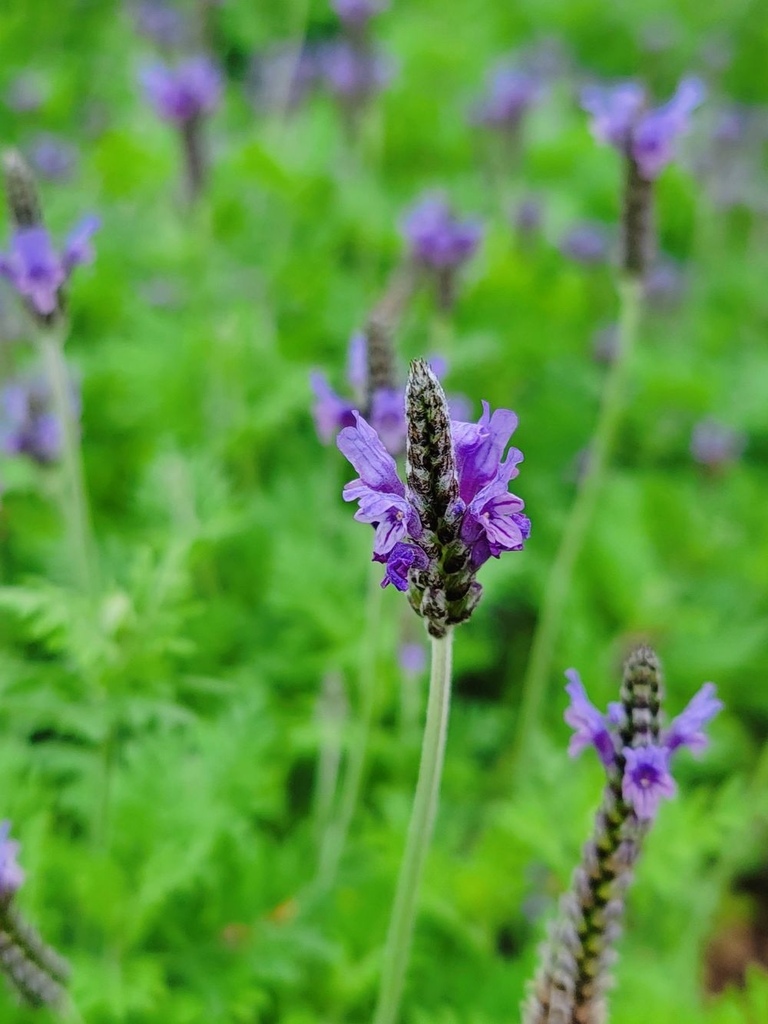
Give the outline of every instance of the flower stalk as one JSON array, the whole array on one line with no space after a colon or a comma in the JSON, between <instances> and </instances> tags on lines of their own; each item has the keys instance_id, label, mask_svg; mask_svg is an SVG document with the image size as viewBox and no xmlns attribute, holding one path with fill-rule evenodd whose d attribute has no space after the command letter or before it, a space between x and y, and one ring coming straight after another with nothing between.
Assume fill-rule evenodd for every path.
<instances>
[{"instance_id":1,"label":"flower stalk","mask_svg":"<svg viewBox=\"0 0 768 1024\"><path fill-rule=\"evenodd\" d=\"M451 691L453 629L448 629L443 637L431 637L432 658L427 711L417 786L384 954L379 994L372 1024L396 1024L410 955L422 876L434 829L444 760Z\"/></svg>"}]
</instances>

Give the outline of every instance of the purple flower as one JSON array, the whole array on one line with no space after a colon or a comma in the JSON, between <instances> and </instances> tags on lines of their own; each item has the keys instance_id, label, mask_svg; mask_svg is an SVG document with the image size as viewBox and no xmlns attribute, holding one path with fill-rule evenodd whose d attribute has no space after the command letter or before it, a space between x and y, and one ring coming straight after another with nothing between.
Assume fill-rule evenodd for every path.
<instances>
[{"instance_id":1,"label":"purple flower","mask_svg":"<svg viewBox=\"0 0 768 1024\"><path fill-rule=\"evenodd\" d=\"M622 793L625 801L633 806L638 818L642 820L654 819L661 799L674 797L677 791L676 784L669 771L669 752L666 748L651 746L624 749L625 766L622 782Z\"/></svg>"},{"instance_id":2,"label":"purple flower","mask_svg":"<svg viewBox=\"0 0 768 1024\"><path fill-rule=\"evenodd\" d=\"M398 657L399 664L404 673L415 676L423 673L427 665L427 653L423 645L419 643L405 642L400 645Z\"/></svg>"},{"instance_id":3,"label":"purple flower","mask_svg":"<svg viewBox=\"0 0 768 1024\"><path fill-rule=\"evenodd\" d=\"M384 446L376 432L358 413L354 411L355 426L343 428L337 438L337 446L361 476L344 487L343 496L346 501L358 501L359 505L355 520L375 525L374 558L383 562L396 545L410 536L420 536L421 528L418 517L406 498L404 485L398 477L395 461Z\"/></svg>"},{"instance_id":4,"label":"purple flower","mask_svg":"<svg viewBox=\"0 0 768 1024\"><path fill-rule=\"evenodd\" d=\"M564 713L565 722L575 730L569 744L568 752L571 757L576 756L589 745L594 746L603 764L609 766L614 763L616 756L615 744L610 729L610 721L608 717L600 713L589 700L579 674L576 669L568 669L565 674L569 681L565 688L571 699L571 703Z\"/></svg>"},{"instance_id":5,"label":"purple flower","mask_svg":"<svg viewBox=\"0 0 768 1024\"><path fill-rule=\"evenodd\" d=\"M16 229L12 237L10 251L0 255L0 274L8 280L20 295L24 297L38 314L45 316L52 314L57 308L59 291L77 265L90 263L95 258L90 239L99 226L99 217L87 216L77 225L66 239L63 251L59 254L54 249L48 231L42 226Z\"/></svg>"},{"instance_id":6,"label":"purple flower","mask_svg":"<svg viewBox=\"0 0 768 1024\"><path fill-rule=\"evenodd\" d=\"M329 443L342 428L355 425L353 411L364 405L366 398L367 370L367 340L363 332L357 332L351 337L348 349L347 378L353 393L353 399L347 399L337 394L331 387L324 373L316 371L310 374L310 384L315 396L315 402L312 411L319 439L324 443ZM389 452L396 457L405 450L406 428L403 390L398 388L382 387L374 390L371 396L367 419ZM439 376L447 371L446 361L436 357L430 362ZM454 396L451 403L460 411L466 411L468 404L463 396Z\"/></svg>"},{"instance_id":7,"label":"purple flower","mask_svg":"<svg viewBox=\"0 0 768 1024\"><path fill-rule=\"evenodd\" d=\"M586 266L593 266L607 262L610 250L610 239L607 229L601 224L586 222L576 225L565 234L560 241L559 248L563 255Z\"/></svg>"},{"instance_id":8,"label":"purple flower","mask_svg":"<svg viewBox=\"0 0 768 1024\"><path fill-rule=\"evenodd\" d=\"M315 401L312 411L319 439L326 444L330 443L342 427L354 425L353 405L338 395L331 387L325 375L317 370L310 374L310 384L315 396Z\"/></svg>"},{"instance_id":9,"label":"purple flower","mask_svg":"<svg viewBox=\"0 0 768 1024\"><path fill-rule=\"evenodd\" d=\"M40 465L49 465L60 457L63 439L61 425L52 408L52 399L48 385L39 376L11 382L5 385L0 394L0 443L6 452L13 455L25 455ZM80 397L74 382L70 382L70 397L73 413L80 415Z\"/></svg>"},{"instance_id":10,"label":"purple flower","mask_svg":"<svg viewBox=\"0 0 768 1024\"><path fill-rule=\"evenodd\" d=\"M528 238L537 233L541 228L543 217L543 212L541 202L533 196L529 196L521 201L512 213L512 226L518 234Z\"/></svg>"},{"instance_id":11,"label":"purple flower","mask_svg":"<svg viewBox=\"0 0 768 1024\"><path fill-rule=\"evenodd\" d=\"M148 100L162 119L181 124L195 120L214 111L220 102L222 90L222 79L219 71L208 57L201 55L188 58L174 67L158 63L144 69L139 76Z\"/></svg>"},{"instance_id":12,"label":"purple flower","mask_svg":"<svg viewBox=\"0 0 768 1024\"><path fill-rule=\"evenodd\" d=\"M361 48L346 39L338 39L322 47L318 52L318 66L320 76L332 94L346 103L358 105L364 102L387 86L392 76L392 66L390 61L381 54L369 47Z\"/></svg>"},{"instance_id":13,"label":"purple flower","mask_svg":"<svg viewBox=\"0 0 768 1024\"><path fill-rule=\"evenodd\" d=\"M466 261L475 253L482 236L482 229L478 222L473 220L460 221L456 218L447 202L439 196L428 196L410 209L403 222L403 233L410 247L411 255L415 262L435 270L454 269Z\"/></svg>"},{"instance_id":14,"label":"purple flower","mask_svg":"<svg viewBox=\"0 0 768 1024\"><path fill-rule=\"evenodd\" d=\"M6 820L0 823L0 899L9 899L23 884L25 876L23 871L16 862L20 846L18 842L9 839L10 829L10 822Z\"/></svg>"},{"instance_id":15,"label":"purple flower","mask_svg":"<svg viewBox=\"0 0 768 1024\"><path fill-rule=\"evenodd\" d=\"M144 0L135 7L134 18L136 29L139 34L152 41L162 48L170 48L179 46L185 42L188 34L188 27L186 19L180 10L158 0Z\"/></svg>"},{"instance_id":16,"label":"purple flower","mask_svg":"<svg viewBox=\"0 0 768 1024\"><path fill-rule=\"evenodd\" d=\"M640 739L636 746L627 746L627 712L621 703L610 704L605 716L589 701L578 673L571 668L565 673L569 681L565 688L572 701L565 713L566 722L576 731L570 741L569 752L572 756L590 745L594 746L609 775L617 770L622 772L622 790L625 801L631 805L640 819L648 820L654 817L661 798L674 796L676 788L669 769L671 757L679 749L686 746L696 753L704 748L708 742L703 729L724 705L715 697L715 685L707 682L678 717L655 740L644 718L643 730L634 734Z\"/></svg>"},{"instance_id":17,"label":"purple flower","mask_svg":"<svg viewBox=\"0 0 768 1024\"><path fill-rule=\"evenodd\" d=\"M673 307L681 298L685 287L685 275L680 265L670 258L663 258L646 273L644 281L644 295L649 304L657 308L662 309Z\"/></svg>"},{"instance_id":18,"label":"purple flower","mask_svg":"<svg viewBox=\"0 0 768 1024\"><path fill-rule=\"evenodd\" d=\"M394 545L386 560L385 576L381 583L382 589L392 583L398 591L404 592L408 590L408 574L411 568L426 569L429 564L429 559L425 552L416 545L399 542Z\"/></svg>"},{"instance_id":19,"label":"purple flower","mask_svg":"<svg viewBox=\"0 0 768 1024\"><path fill-rule=\"evenodd\" d=\"M491 414L488 403L483 402L483 414L477 423L453 422L451 426L459 497L455 512L461 519L457 532L468 551L473 572L491 557L499 557L502 551L520 550L530 533L530 522L522 512L524 502L508 490L509 481L518 475L518 465L524 456L514 447L504 452L518 421L512 411L500 409ZM424 534L421 520L397 474L395 464L375 430L355 411L356 427L343 429L337 440L338 447L362 477L345 486L343 494L345 500L358 500L359 508L355 519L376 525L374 560L387 562L384 585L391 583L401 590L407 590L408 569L425 569L430 560L418 543Z\"/></svg>"},{"instance_id":20,"label":"purple flower","mask_svg":"<svg viewBox=\"0 0 768 1024\"><path fill-rule=\"evenodd\" d=\"M475 110L475 118L477 122L491 127L512 130L517 128L527 111L542 97L542 87L539 78L528 71L508 65L501 65L491 75L488 84L487 94Z\"/></svg>"},{"instance_id":21,"label":"purple flower","mask_svg":"<svg viewBox=\"0 0 768 1024\"><path fill-rule=\"evenodd\" d=\"M341 21L347 26L353 29L358 29L365 26L371 18L385 9L386 5L382 0L331 0L331 6Z\"/></svg>"},{"instance_id":22,"label":"purple flower","mask_svg":"<svg viewBox=\"0 0 768 1024\"><path fill-rule=\"evenodd\" d=\"M47 82L36 72L26 71L16 76L9 84L3 97L5 105L15 113L21 114L35 112L42 107L48 96L49 90Z\"/></svg>"},{"instance_id":23,"label":"purple flower","mask_svg":"<svg viewBox=\"0 0 768 1024\"><path fill-rule=\"evenodd\" d=\"M648 108L645 91L638 83L629 82L611 86L590 86L582 92L582 107L592 115L592 134L600 141L611 145L634 160L642 177L652 181L675 158L677 140L687 130L691 113L704 100L705 90L702 82L694 77L682 79L675 94L667 103L655 108Z\"/></svg>"},{"instance_id":24,"label":"purple flower","mask_svg":"<svg viewBox=\"0 0 768 1024\"><path fill-rule=\"evenodd\" d=\"M696 424L693 430L690 447L691 454L695 461L710 470L716 472L721 470L730 463L738 459L744 450L746 442L744 434L712 419L705 419Z\"/></svg>"},{"instance_id":25,"label":"purple flower","mask_svg":"<svg viewBox=\"0 0 768 1024\"><path fill-rule=\"evenodd\" d=\"M705 684L694 696L681 714L675 717L664 735L663 742L670 754L681 746L688 746L695 754L700 752L708 745L708 738L702 729L724 707L723 702L715 697L716 687L710 682Z\"/></svg>"},{"instance_id":26,"label":"purple flower","mask_svg":"<svg viewBox=\"0 0 768 1024\"><path fill-rule=\"evenodd\" d=\"M27 155L32 166L42 178L53 181L62 181L72 177L77 161L77 149L71 144L50 133L42 133L35 138L27 150Z\"/></svg>"}]
</instances>

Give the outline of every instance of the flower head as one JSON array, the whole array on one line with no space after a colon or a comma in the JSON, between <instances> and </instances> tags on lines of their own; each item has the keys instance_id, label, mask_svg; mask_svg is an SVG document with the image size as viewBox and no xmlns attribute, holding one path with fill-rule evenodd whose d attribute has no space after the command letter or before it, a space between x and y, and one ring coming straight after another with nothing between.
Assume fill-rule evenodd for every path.
<instances>
[{"instance_id":1,"label":"flower head","mask_svg":"<svg viewBox=\"0 0 768 1024\"><path fill-rule=\"evenodd\" d=\"M189 27L183 13L178 9L160 0L142 0L133 11L136 30L141 35L163 48L171 48L180 45L186 41Z\"/></svg>"},{"instance_id":2,"label":"flower head","mask_svg":"<svg viewBox=\"0 0 768 1024\"><path fill-rule=\"evenodd\" d=\"M574 756L588 746L594 746L613 784L620 784L623 797L641 821L654 818L661 798L674 796L676 789L670 770L671 759L678 749L688 746L694 753L702 750L708 742L703 729L724 706L716 697L714 684L707 682L692 699L682 713L674 718L667 729L660 729L658 719L661 696L660 671L657 660L649 648L640 648L628 659L625 669L621 703L610 704L607 714L602 714L589 700L578 673L573 668L566 672L568 683L566 689L572 701L565 713L566 722L575 730L569 745L569 753Z\"/></svg>"},{"instance_id":3,"label":"flower head","mask_svg":"<svg viewBox=\"0 0 768 1024\"><path fill-rule=\"evenodd\" d=\"M406 487L397 475L397 468L377 432L356 412L356 425L342 430L336 443L361 476L344 487L344 500L358 500L357 520L375 525L374 559L386 563L384 585L393 584L398 590L407 591L413 607L426 618L433 636L444 635L445 628L467 619L481 591L474 574L487 559L522 547L530 532L530 522L522 513L523 501L508 491L509 481L517 475L522 454L514 447L504 452L518 420L510 410L496 410L492 415L487 402L478 423L450 422L447 400L433 372L423 360L412 364L406 396L408 434Z\"/></svg>"},{"instance_id":4,"label":"flower head","mask_svg":"<svg viewBox=\"0 0 768 1024\"><path fill-rule=\"evenodd\" d=\"M661 799L675 796L677 789L676 784L669 771L669 751L662 747L649 746L637 748L624 748L625 765L622 782L622 793L626 802L633 806L639 820L652 820L655 816Z\"/></svg>"},{"instance_id":5,"label":"flower head","mask_svg":"<svg viewBox=\"0 0 768 1024\"><path fill-rule=\"evenodd\" d=\"M655 108L649 108L644 89L637 83L627 82L612 86L590 86L582 92L582 105L592 116L592 131L595 138L616 148L630 157L635 163L641 176L646 180L654 180L675 157L677 141L687 130L691 113L704 100L705 90L702 82L695 78L686 78L681 81L675 94L667 103Z\"/></svg>"},{"instance_id":6,"label":"flower head","mask_svg":"<svg viewBox=\"0 0 768 1024\"><path fill-rule=\"evenodd\" d=\"M13 234L9 251L0 255L0 274L8 280L18 293L24 297L36 313L45 316L53 314L59 306L59 298L61 289L75 267L92 262L94 255L91 238L99 226L99 218L89 215L77 225L66 239L62 252L58 254L54 248L48 231L42 226L19 228Z\"/></svg>"},{"instance_id":7,"label":"flower head","mask_svg":"<svg viewBox=\"0 0 768 1024\"><path fill-rule=\"evenodd\" d=\"M518 127L527 111L540 100L542 93L542 85L538 76L520 68L505 64L497 67L489 79L486 95L475 110L475 118L478 123L491 127L510 130Z\"/></svg>"},{"instance_id":8,"label":"flower head","mask_svg":"<svg viewBox=\"0 0 768 1024\"><path fill-rule=\"evenodd\" d=\"M70 143L50 133L43 133L35 137L28 149L28 156L30 164L40 177L53 181L62 181L71 177L77 164L77 149Z\"/></svg>"},{"instance_id":9,"label":"flower head","mask_svg":"<svg viewBox=\"0 0 768 1024\"><path fill-rule=\"evenodd\" d=\"M25 875L23 871L16 862L20 846L18 842L9 839L10 829L10 822L6 820L0 823L0 899L7 899L13 895L23 883Z\"/></svg>"},{"instance_id":10,"label":"flower head","mask_svg":"<svg viewBox=\"0 0 768 1024\"><path fill-rule=\"evenodd\" d=\"M584 222L574 226L564 235L559 244L561 253L571 259L586 266L594 266L607 262L610 251L610 239L607 230L604 225L590 222Z\"/></svg>"},{"instance_id":11,"label":"flower head","mask_svg":"<svg viewBox=\"0 0 768 1024\"><path fill-rule=\"evenodd\" d=\"M455 269L470 258L475 252L483 235L479 223L473 220L460 220L455 216L447 202L439 196L428 196L410 209L403 222L403 233L410 247L411 255L415 262L434 270Z\"/></svg>"},{"instance_id":12,"label":"flower head","mask_svg":"<svg viewBox=\"0 0 768 1024\"><path fill-rule=\"evenodd\" d=\"M383 55L370 47L361 49L348 40L341 38L333 41L319 49L317 56L318 75L330 92L346 105L359 106L385 88L391 80L393 71L391 62Z\"/></svg>"},{"instance_id":13,"label":"flower head","mask_svg":"<svg viewBox=\"0 0 768 1024\"><path fill-rule=\"evenodd\" d=\"M704 419L695 425L691 439L690 448L691 454L695 461L710 471L717 472L738 459L743 452L746 442L744 434L713 419Z\"/></svg>"},{"instance_id":14,"label":"flower head","mask_svg":"<svg viewBox=\"0 0 768 1024\"><path fill-rule=\"evenodd\" d=\"M179 124L190 122L213 112L221 101L222 81L220 72L208 57L200 55L188 58L174 67L159 63L147 67L140 73L140 81L148 100L162 119Z\"/></svg>"},{"instance_id":15,"label":"flower head","mask_svg":"<svg viewBox=\"0 0 768 1024\"><path fill-rule=\"evenodd\" d=\"M351 29L358 29L367 25L371 18L380 13L386 6L385 0L331 0L331 6L343 24Z\"/></svg>"}]
</instances>

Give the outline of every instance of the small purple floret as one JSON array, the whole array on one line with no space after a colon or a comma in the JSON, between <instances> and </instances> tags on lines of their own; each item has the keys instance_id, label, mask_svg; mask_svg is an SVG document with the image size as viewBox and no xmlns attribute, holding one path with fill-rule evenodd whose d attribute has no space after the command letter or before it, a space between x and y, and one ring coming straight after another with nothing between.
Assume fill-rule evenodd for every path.
<instances>
[{"instance_id":1,"label":"small purple floret","mask_svg":"<svg viewBox=\"0 0 768 1024\"><path fill-rule=\"evenodd\" d=\"M712 419L704 419L694 426L690 447L691 454L695 461L712 471L719 471L740 457L746 445L746 439L743 433Z\"/></svg>"},{"instance_id":2,"label":"small purple floret","mask_svg":"<svg viewBox=\"0 0 768 1024\"><path fill-rule=\"evenodd\" d=\"M622 784L622 793L625 801L633 806L638 818L642 820L651 820L655 817L661 798L673 798L677 791L676 784L669 771L669 752L665 747L648 746L636 748L624 748L625 766Z\"/></svg>"},{"instance_id":3,"label":"small purple floret","mask_svg":"<svg viewBox=\"0 0 768 1024\"><path fill-rule=\"evenodd\" d=\"M422 644L410 642L401 643L398 654L398 661L401 668L407 675L419 675L425 671L427 664L427 653L425 648Z\"/></svg>"},{"instance_id":4,"label":"small purple floret","mask_svg":"<svg viewBox=\"0 0 768 1024\"><path fill-rule=\"evenodd\" d=\"M559 245L561 253L571 259L586 266L593 266L607 262L610 251L610 240L607 230L603 225L585 222L574 226L562 237Z\"/></svg>"},{"instance_id":5,"label":"small purple floret","mask_svg":"<svg viewBox=\"0 0 768 1024\"><path fill-rule=\"evenodd\" d=\"M222 92L222 79L219 70L208 57L201 55L188 58L174 67L159 63L147 67L140 73L140 81L148 100L162 119L178 124L185 124L212 113L219 104Z\"/></svg>"},{"instance_id":6,"label":"small purple floret","mask_svg":"<svg viewBox=\"0 0 768 1024\"><path fill-rule=\"evenodd\" d=\"M385 0L331 0L331 6L343 24L355 30L365 26L371 18L379 14L386 6Z\"/></svg>"},{"instance_id":7,"label":"small purple floret","mask_svg":"<svg viewBox=\"0 0 768 1024\"><path fill-rule=\"evenodd\" d=\"M386 560L385 576L381 583L382 589L391 583L399 591L404 592L408 590L408 574L411 568L424 569L429 565L429 559L425 552L416 545L398 542L393 547Z\"/></svg>"},{"instance_id":8,"label":"small purple floret","mask_svg":"<svg viewBox=\"0 0 768 1024\"><path fill-rule=\"evenodd\" d=\"M30 163L35 171L44 179L52 181L64 181L71 177L75 169L77 161L77 149L70 143L50 133L42 133L35 138L27 149L27 153Z\"/></svg>"},{"instance_id":9,"label":"small purple floret","mask_svg":"<svg viewBox=\"0 0 768 1024\"><path fill-rule=\"evenodd\" d=\"M385 56L369 47L361 49L346 39L337 39L319 49L317 55L317 64L319 76L332 94L345 103L350 104L361 104L385 88L389 83L393 74L393 65Z\"/></svg>"},{"instance_id":10,"label":"small purple floret","mask_svg":"<svg viewBox=\"0 0 768 1024\"><path fill-rule=\"evenodd\" d=\"M610 719L600 713L589 700L579 674L576 669L568 669L565 674L569 681L565 688L571 699L571 703L564 713L565 722L575 730L569 744L568 753L572 757L577 755L588 746L594 746L603 764L609 766L614 763L616 754L614 740L609 729Z\"/></svg>"},{"instance_id":11,"label":"small purple floret","mask_svg":"<svg viewBox=\"0 0 768 1024\"><path fill-rule=\"evenodd\" d=\"M27 299L37 313L45 316L53 313L57 308L59 291L77 265L90 263L95 257L90 239L99 226L99 218L89 215L77 225L66 239L64 248L60 256L54 249L48 232L43 226L17 229L13 234L9 251L0 255L0 274L7 279L20 295Z\"/></svg>"},{"instance_id":12,"label":"small purple floret","mask_svg":"<svg viewBox=\"0 0 768 1024\"><path fill-rule=\"evenodd\" d=\"M707 746L709 741L703 729L724 707L723 702L715 696L717 687L710 682L704 684L680 715L675 717L664 735L663 742L670 753L683 746L687 746L695 753L699 753Z\"/></svg>"},{"instance_id":13,"label":"small purple floret","mask_svg":"<svg viewBox=\"0 0 768 1024\"><path fill-rule=\"evenodd\" d=\"M23 871L16 862L20 847L19 843L10 839L10 822L6 820L0 823L0 899L7 899L16 893L24 881L25 875Z\"/></svg>"}]
</instances>

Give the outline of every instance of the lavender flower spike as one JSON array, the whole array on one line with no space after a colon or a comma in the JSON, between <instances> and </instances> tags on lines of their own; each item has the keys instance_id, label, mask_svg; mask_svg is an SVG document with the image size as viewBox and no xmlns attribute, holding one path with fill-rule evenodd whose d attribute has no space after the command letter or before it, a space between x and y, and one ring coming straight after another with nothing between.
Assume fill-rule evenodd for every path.
<instances>
[{"instance_id":1,"label":"lavender flower spike","mask_svg":"<svg viewBox=\"0 0 768 1024\"><path fill-rule=\"evenodd\" d=\"M475 577L480 565L505 551L520 550L530 533L530 522L522 513L523 501L508 491L509 481L517 475L522 455L516 448L504 452L518 419L510 410L497 410L492 415L486 403L479 423L451 422L447 402L438 380L426 362L418 359L411 366L406 394L408 434L406 471L407 487L398 479L394 462L374 429L356 412L356 427L342 430L336 443L361 476L344 488L344 498L360 502L355 519L375 525L374 559L386 563L384 583L408 592L412 608L425 619L431 636L444 637L449 627L467 620L480 597L481 588Z\"/></svg>"},{"instance_id":2,"label":"lavender flower spike","mask_svg":"<svg viewBox=\"0 0 768 1024\"><path fill-rule=\"evenodd\" d=\"M626 894L646 835L662 799L675 795L676 787L670 772L670 758L681 745L700 746L702 726L720 709L712 684L706 684L665 734L661 729L660 710L662 695L661 668L654 652L643 645L632 652L625 663L620 705L612 705L605 717L589 703L577 672L569 669L567 690L572 700L565 717L577 731L570 748L595 745L606 770L606 784L591 838L584 847L581 863L574 872L570 890L561 899L558 918L553 924L540 968L533 983L523 1017L524 1024L551 1024L555 1020L572 1023L597 1024L607 1019L606 994L611 981L610 972L616 957L614 946L620 932Z\"/></svg>"},{"instance_id":3,"label":"lavender flower spike","mask_svg":"<svg viewBox=\"0 0 768 1024\"><path fill-rule=\"evenodd\" d=\"M682 80L674 96L665 104L657 108L649 108L645 91L636 83L623 83L613 86L591 86L582 92L582 105L592 116L592 132L598 140L611 145L624 155L626 163L626 176L622 215L623 241L622 269L632 278L641 278L650 264L652 256L652 227L653 183L662 170L675 158L678 138L687 130L691 113L703 100L705 92L703 84L695 77Z\"/></svg>"},{"instance_id":4,"label":"lavender flower spike","mask_svg":"<svg viewBox=\"0 0 768 1024\"><path fill-rule=\"evenodd\" d=\"M431 195L421 200L407 212L401 229L409 248L411 259L415 265L433 276L436 284L439 303L444 310L450 308L454 303L456 275L460 267L474 255L482 239L482 226L475 220L458 220L443 196Z\"/></svg>"}]
</instances>

